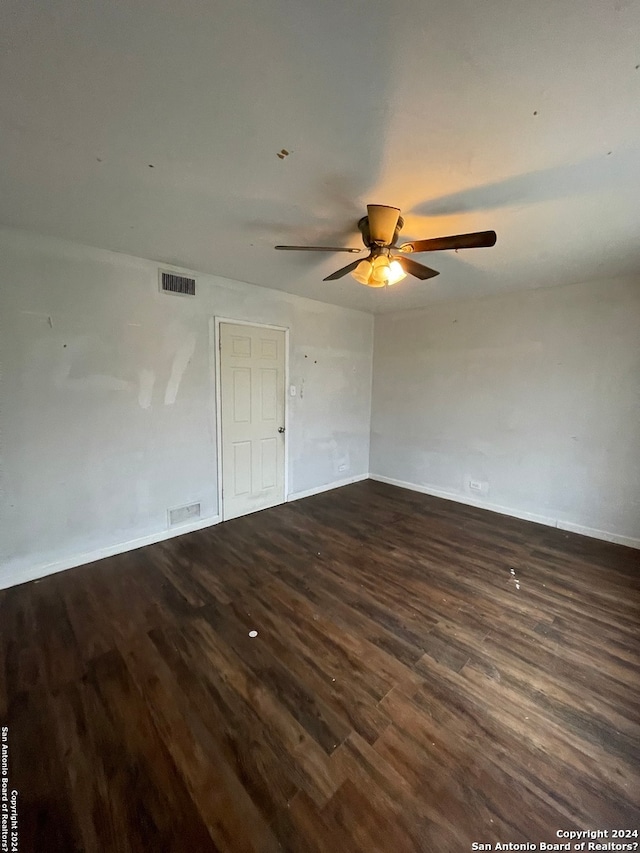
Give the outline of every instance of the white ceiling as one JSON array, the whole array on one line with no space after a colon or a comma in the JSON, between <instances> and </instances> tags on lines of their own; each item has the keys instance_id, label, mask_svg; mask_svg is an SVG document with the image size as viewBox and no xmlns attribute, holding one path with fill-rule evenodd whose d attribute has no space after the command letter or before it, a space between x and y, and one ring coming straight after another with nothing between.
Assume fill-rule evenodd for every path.
<instances>
[{"instance_id":1,"label":"white ceiling","mask_svg":"<svg viewBox=\"0 0 640 853\"><path fill-rule=\"evenodd\" d=\"M640 0L403 0L235 0L226 4L197 0L4 0L0 9L0 223L372 311L404 310L438 300L640 272ZM275 253L275 243L362 245L355 224L369 202L399 206L406 220L403 236L419 238L494 228L499 235L496 248L415 256L442 272L426 283L411 278L385 291L369 290L349 277L326 284L321 279L355 256Z\"/></svg>"}]
</instances>

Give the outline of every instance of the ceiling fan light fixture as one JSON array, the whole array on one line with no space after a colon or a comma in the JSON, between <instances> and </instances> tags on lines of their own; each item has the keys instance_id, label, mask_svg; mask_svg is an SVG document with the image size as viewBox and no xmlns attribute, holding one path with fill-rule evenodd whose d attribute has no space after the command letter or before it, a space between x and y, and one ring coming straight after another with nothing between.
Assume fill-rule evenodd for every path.
<instances>
[{"instance_id":1,"label":"ceiling fan light fixture","mask_svg":"<svg viewBox=\"0 0 640 853\"><path fill-rule=\"evenodd\" d=\"M362 260L351 274L360 284L368 284L373 268L371 262L367 260Z\"/></svg>"},{"instance_id":2,"label":"ceiling fan light fixture","mask_svg":"<svg viewBox=\"0 0 640 853\"><path fill-rule=\"evenodd\" d=\"M360 283L372 287L382 287L394 284L406 277L406 273L399 262L396 260L390 260L387 255L379 255L371 260L368 259L363 261L352 271L351 275Z\"/></svg>"},{"instance_id":3,"label":"ceiling fan light fixture","mask_svg":"<svg viewBox=\"0 0 640 853\"><path fill-rule=\"evenodd\" d=\"M382 263L374 265L374 268L371 277L372 281L376 283L379 286L384 286L388 284L390 276L388 260L387 263Z\"/></svg>"},{"instance_id":4,"label":"ceiling fan light fixture","mask_svg":"<svg viewBox=\"0 0 640 853\"><path fill-rule=\"evenodd\" d=\"M392 285L406 278L407 274L399 261L394 259L389 263L389 276L388 285Z\"/></svg>"},{"instance_id":5,"label":"ceiling fan light fixture","mask_svg":"<svg viewBox=\"0 0 640 853\"><path fill-rule=\"evenodd\" d=\"M375 288L381 288L386 286L386 281L380 278L376 278L372 273L372 275L367 283L367 286Z\"/></svg>"}]
</instances>

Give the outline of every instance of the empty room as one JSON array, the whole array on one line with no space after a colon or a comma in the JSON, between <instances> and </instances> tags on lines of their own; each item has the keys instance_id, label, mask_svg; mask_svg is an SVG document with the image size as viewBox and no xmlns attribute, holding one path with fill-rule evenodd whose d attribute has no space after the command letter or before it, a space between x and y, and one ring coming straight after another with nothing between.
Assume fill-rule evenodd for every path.
<instances>
[{"instance_id":1,"label":"empty room","mask_svg":"<svg viewBox=\"0 0 640 853\"><path fill-rule=\"evenodd\" d=\"M640 0L515 0L267 2L7 0L0 5L0 853L465 853L469 851L639 851L640 808Z\"/></svg>"}]
</instances>

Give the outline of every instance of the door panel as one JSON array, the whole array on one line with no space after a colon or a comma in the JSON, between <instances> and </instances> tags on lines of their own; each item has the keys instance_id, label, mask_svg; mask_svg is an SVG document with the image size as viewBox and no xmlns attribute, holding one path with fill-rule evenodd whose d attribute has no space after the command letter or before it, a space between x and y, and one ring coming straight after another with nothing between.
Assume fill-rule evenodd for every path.
<instances>
[{"instance_id":1,"label":"door panel","mask_svg":"<svg viewBox=\"0 0 640 853\"><path fill-rule=\"evenodd\" d=\"M242 442L234 442L232 446L233 458L232 496L238 498L242 496L250 495L251 489L251 442L246 441Z\"/></svg>"},{"instance_id":2,"label":"door panel","mask_svg":"<svg viewBox=\"0 0 640 853\"><path fill-rule=\"evenodd\" d=\"M282 503L285 497L284 480L284 434L278 431L284 426L285 402L284 370L285 364L285 331L220 323L220 361L221 395L223 518L228 519Z\"/></svg>"},{"instance_id":3,"label":"door panel","mask_svg":"<svg viewBox=\"0 0 640 853\"><path fill-rule=\"evenodd\" d=\"M251 422L251 370L247 368L232 368L233 384L233 422L236 424Z\"/></svg>"},{"instance_id":4,"label":"door panel","mask_svg":"<svg viewBox=\"0 0 640 853\"><path fill-rule=\"evenodd\" d=\"M271 421L275 421L277 416L277 393L278 389L277 374L277 370L271 368L267 369L260 369L261 391L261 399L262 409L261 413L263 422Z\"/></svg>"},{"instance_id":5,"label":"door panel","mask_svg":"<svg viewBox=\"0 0 640 853\"><path fill-rule=\"evenodd\" d=\"M261 490L274 488L277 483L277 467L278 463L277 456L277 439L273 438L261 439Z\"/></svg>"}]
</instances>

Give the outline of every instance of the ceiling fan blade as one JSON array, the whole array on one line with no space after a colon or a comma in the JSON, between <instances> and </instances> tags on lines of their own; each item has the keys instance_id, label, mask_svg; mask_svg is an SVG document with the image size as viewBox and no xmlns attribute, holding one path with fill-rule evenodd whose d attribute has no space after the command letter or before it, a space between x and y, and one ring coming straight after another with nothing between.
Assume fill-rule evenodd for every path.
<instances>
[{"instance_id":1,"label":"ceiling fan blade","mask_svg":"<svg viewBox=\"0 0 640 853\"><path fill-rule=\"evenodd\" d=\"M330 281L339 279L351 272L363 261L359 259L340 269L323 279L325 281Z\"/></svg>"},{"instance_id":2,"label":"ceiling fan blade","mask_svg":"<svg viewBox=\"0 0 640 853\"><path fill-rule=\"evenodd\" d=\"M495 245L497 238L496 231L484 231L465 234L414 241L406 243L399 247L399 251L406 253L413 253L444 250L451 249L460 249L486 247L491 247Z\"/></svg>"},{"instance_id":3,"label":"ceiling fan blade","mask_svg":"<svg viewBox=\"0 0 640 853\"><path fill-rule=\"evenodd\" d=\"M359 253L363 250L359 248L331 247L321 246L302 246L280 245L273 247L277 250L298 251L309 251L332 252L338 252Z\"/></svg>"},{"instance_id":4,"label":"ceiling fan blade","mask_svg":"<svg viewBox=\"0 0 640 853\"><path fill-rule=\"evenodd\" d=\"M437 276L439 272L417 262L407 257L397 257L397 256L392 259L397 260L403 268L405 272L419 279L424 280Z\"/></svg>"},{"instance_id":5,"label":"ceiling fan blade","mask_svg":"<svg viewBox=\"0 0 640 853\"><path fill-rule=\"evenodd\" d=\"M383 205L367 205L369 230L370 238L372 242L381 243L386 246L392 242L400 214L400 209Z\"/></svg>"}]
</instances>

